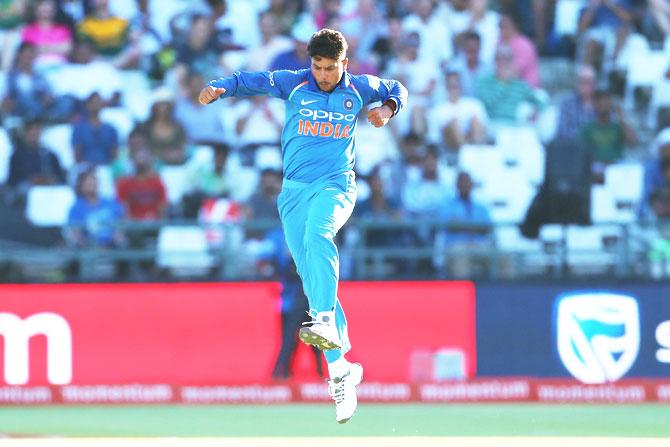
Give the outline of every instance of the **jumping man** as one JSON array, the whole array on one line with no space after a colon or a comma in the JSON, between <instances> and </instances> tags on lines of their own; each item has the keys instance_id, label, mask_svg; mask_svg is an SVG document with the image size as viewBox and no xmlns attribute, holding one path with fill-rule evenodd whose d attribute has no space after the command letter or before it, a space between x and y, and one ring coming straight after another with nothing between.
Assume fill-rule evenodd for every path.
<instances>
[{"instance_id":1,"label":"jumping man","mask_svg":"<svg viewBox=\"0 0 670 447\"><path fill-rule=\"evenodd\" d=\"M339 31L323 29L313 34L308 45L311 67L295 71L282 70L270 72L239 72L210 82L200 93L199 102L208 104L220 97L266 95L281 98L286 102L286 116L281 140L283 164L283 187L278 199L278 208L288 247L295 261L309 304L312 321L300 330L300 340L323 350L329 369L329 392L336 404L336 420L340 423L348 422L357 406L356 386L362 381L363 369L360 364L348 362L343 356L350 348L345 315L337 297L339 259L334 237L353 212L356 196L356 184L353 170L355 157L355 130L359 112L373 102L382 104L367 111L368 121L376 127L382 127L401 110L407 99L407 90L400 82L367 75L354 75L347 73L347 42Z\"/></svg>"}]
</instances>

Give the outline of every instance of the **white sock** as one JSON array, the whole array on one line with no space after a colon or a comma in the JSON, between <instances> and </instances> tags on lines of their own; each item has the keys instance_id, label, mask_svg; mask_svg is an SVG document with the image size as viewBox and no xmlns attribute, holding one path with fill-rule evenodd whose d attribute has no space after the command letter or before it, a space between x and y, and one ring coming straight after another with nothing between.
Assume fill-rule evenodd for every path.
<instances>
[{"instance_id":1,"label":"white sock","mask_svg":"<svg viewBox=\"0 0 670 447\"><path fill-rule=\"evenodd\" d=\"M333 362L328 363L328 367L329 375L332 379L341 377L349 371L349 367L350 363L343 357L345 356L341 356Z\"/></svg>"}]
</instances>

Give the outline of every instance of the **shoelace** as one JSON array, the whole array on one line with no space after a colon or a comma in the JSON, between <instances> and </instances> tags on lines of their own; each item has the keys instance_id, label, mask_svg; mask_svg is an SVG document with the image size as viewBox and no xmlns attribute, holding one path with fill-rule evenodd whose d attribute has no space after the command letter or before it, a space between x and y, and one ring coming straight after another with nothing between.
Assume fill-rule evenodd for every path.
<instances>
[{"instance_id":1,"label":"shoelace","mask_svg":"<svg viewBox=\"0 0 670 447\"><path fill-rule=\"evenodd\" d=\"M345 386L346 380L350 374L350 372L345 373L339 380L335 379L328 381L328 394L332 397L336 404L340 404L344 400L345 396Z\"/></svg>"}]
</instances>

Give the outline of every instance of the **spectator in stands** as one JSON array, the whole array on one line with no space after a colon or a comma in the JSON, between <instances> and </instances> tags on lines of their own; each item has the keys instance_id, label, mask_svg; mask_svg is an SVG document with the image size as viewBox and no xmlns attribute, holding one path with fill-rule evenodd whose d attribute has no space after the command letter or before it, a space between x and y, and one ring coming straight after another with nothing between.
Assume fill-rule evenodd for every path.
<instances>
[{"instance_id":1,"label":"spectator in stands","mask_svg":"<svg viewBox=\"0 0 670 447\"><path fill-rule=\"evenodd\" d=\"M298 3L292 0L270 0L266 13L270 14L278 29L278 32L284 35L290 35L292 27L296 20L299 6Z\"/></svg>"},{"instance_id":2,"label":"spectator in stands","mask_svg":"<svg viewBox=\"0 0 670 447\"><path fill-rule=\"evenodd\" d=\"M643 194L639 212L640 217L644 219L652 217L651 197L654 192L670 186L670 168L670 128L666 128L657 135L653 144L655 153L653 158L649 159L645 164L643 190Z\"/></svg>"},{"instance_id":3,"label":"spectator in stands","mask_svg":"<svg viewBox=\"0 0 670 447\"><path fill-rule=\"evenodd\" d=\"M402 27L402 19L398 16L390 16L387 21L383 34L378 37L374 42L371 49L371 57L379 68L380 72L386 72L389 66L401 53L404 47L404 42L405 34Z\"/></svg>"},{"instance_id":4,"label":"spectator in stands","mask_svg":"<svg viewBox=\"0 0 670 447\"><path fill-rule=\"evenodd\" d=\"M132 160L134 152L141 148L147 149L147 147L145 135L140 127L135 127L128 135L125 146L122 146L118 155L111 166L113 178L118 179L125 176L132 175L134 171ZM161 167L154 159L154 168L156 171Z\"/></svg>"},{"instance_id":5,"label":"spectator in stands","mask_svg":"<svg viewBox=\"0 0 670 447\"><path fill-rule=\"evenodd\" d=\"M436 14L436 4L431 0L419 0L411 2L412 13L403 19L402 26L405 33L418 33L418 58L427 61L433 61L438 67L444 66L453 55L453 48L451 42L451 29L445 26L444 20Z\"/></svg>"},{"instance_id":6,"label":"spectator in stands","mask_svg":"<svg viewBox=\"0 0 670 447\"><path fill-rule=\"evenodd\" d=\"M29 24L22 30L22 41L34 45L37 50L36 64L40 67L46 67L66 63L70 52L72 48L73 38L72 33L67 26L56 21L57 5L54 0L38 0L35 5L34 10L34 16L29 20Z\"/></svg>"},{"instance_id":7,"label":"spectator in stands","mask_svg":"<svg viewBox=\"0 0 670 447\"><path fill-rule=\"evenodd\" d=\"M117 197L124 206L126 216L133 220L151 221L163 219L166 213L167 201L166 189L160 177L153 169L153 159L151 151L146 148L140 147L131 153L134 174L120 178L117 182Z\"/></svg>"},{"instance_id":8,"label":"spectator in stands","mask_svg":"<svg viewBox=\"0 0 670 447\"><path fill-rule=\"evenodd\" d=\"M515 124L519 122L519 106L523 103L531 103L538 109L542 107L543 103L531 87L516 75L514 63L514 54L510 47L500 45L496 51L495 66L495 74L484 76L478 79L475 85L475 94L483 103L490 119L496 124Z\"/></svg>"},{"instance_id":9,"label":"spectator in stands","mask_svg":"<svg viewBox=\"0 0 670 447\"><path fill-rule=\"evenodd\" d=\"M357 218L376 220L400 220L405 216L400 201L390 195L385 187L378 167L375 167L366 178L370 189L370 196L358 204L354 214ZM371 247L389 247L393 248L410 247L414 241L414 236L412 231L408 229L390 228L377 228L373 227L367 229L364 235L365 245ZM387 268L391 269L395 274L407 273L410 267L406 260L400 258L396 258L387 264Z\"/></svg>"},{"instance_id":10,"label":"spectator in stands","mask_svg":"<svg viewBox=\"0 0 670 447\"><path fill-rule=\"evenodd\" d=\"M257 46L260 44L260 35L258 17L260 10L253 2L242 1L214 0L205 0L210 8L214 26L217 42L221 45L224 50L248 50Z\"/></svg>"},{"instance_id":11,"label":"spectator in stands","mask_svg":"<svg viewBox=\"0 0 670 447\"><path fill-rule=\"evenodd\" d=\"M397 79L404 84L413 95L412 101L407 104L405 113L398 116L398 120L394 120L395 129L402 135L414 132L418 134L425 134L427 127L426 111L433 101L438 79L438 68L434 59L423 59L419 57L420 37L417 32L410 32L403 40L403 50L397 59L389 64L387 76Z\"/></svg>"},{"instance_id":12,"label":"spectator in stands","mask_svg":"<svg viewBox=\"0 0 670 447\"><path fill-rule=\"evenodd\" d=\"M224 198L229 196L231 192L233 178L230 174L227 163L230 150L229 144L224 143L213 145L214 157L214 163L206 163L194 166L191 177L192 191L187 194L184 198L184 213L186 218L196 218L204 199Z\"/></svg>"},{"instance_id":13,"label":"spectator in stands","mask_svg":"<svg viewBox=\"0 0 670 447\"><path fill-rule=\"evenodd\" d=\"M120 203L115 199L103 198L99 196L97 179L95 169L89 168L82 171L78 176L75 189L77 198L69 212L68 223L68 238L73 246L80 247L120 247L126 243L123 234L117 226L123 217L123 209Z\"/></svg>"},{"instance_id":14,"label":"spectator in stands","mask_svg":"<svg viewBox=\"0 0 670 447\"><path fill-rule=\"evenodd\" d=\"M661 33L664 38L670 37L670 0L648 0L648 14L654 21L657 28Z\"/></svg>"},{"instance_id":15,"label":"spectator in stands","mask_svg":"<svg viewBox=\"0 0 670 447\"><path fill-rule=\"evenodd\" d=\"M246 213L248 218L253 219L274 219L278 220L279 216L277 206L277 198L281 190L282 184L282 173L279 169L266 168L261 172L259 184L257 190L249 199L246 204Z\"/></svg>"},{"instance_id":16,"label":"spectator in stands","mask_svg":"<svg viewBox=\"0 0 670 447\"><path fill-rule=\"evenodd\" d=\"M509 46L514 54L514 62L516 69L517 75L529 85L534 88L540 87L538 56L533 42L521 33L513 16L509 14L502 14L500 17L500 43L504 45Z\"/></svg>"},{"instance_id":17,"label":"spectator in stands","mask_svg":"<svg viewBox=\"0 0 670 447\"><path fill-rule=\"evenodd\" d=\"M635 131L629 126L624 117L620 104L613 104L611 94L605 90L597 90L594 95L595 120L585 125L580 131L581 137L589 149L593 163L592 167L596 180L602 181L606 165L618 161L623 157L624 149L627 145L634 145L637 141Z\"/></svg>"},{"instance_id":18,"label":"spectator in stands","mask_svg":"<svg viewBox=\"0 0 670 447\"><path fill-rule=\"evenodd\" d=\"M457 55L449 64L449 70L458 72L460 76L462 91L465 96L474 96L475 83L476 79L488 73L492 68L481 58L481 40L479 34L473 31L466 31L459 40L460 43Z\"/></svg>"},{"instance_id":19,"label":"spectator in stands","mask_svg":"<svg viewBox=\"0 0 670 447\"><path fill-rule=\"evenodd\" d=\"M307 25L299 24L301 25L294 26L292 31L293 47L290 49L277 55L270 65L270 70L279 70L283 69L290 70L297 70L309 67L311 63L307 50L308 43L313 33L317 30Z\"/></svg>"},{"instance_id":20,"label":"spectator in stands","mask_svg":"<svg viewBox=\"0 0 670 447\"><path fill-rule=\"evenodd\" d=\"M141 128L145 135L148 147L156 159L161 162L168 165L179 165L184 163L186 159L186 133L183 127L174 117L174 106L173 93L164 87L161 87L154 91L153 96L153 103L149 117L146 122L141 124Z\"/></svg>"},{"instance_id":21,"label":"spectator in stands","mask_svg":"<svg viewBox=\"0 0 670 447\"><path fill-rule=\"evenodd\" d=\"M279 33L278 24L274 22L274 16L266 12L259 16L259 26L261 34L261 44L252 49L248 52L246 69L252 71L267 71L276 57L286 51L290 51L293 45L291 39Z\"/></svg>"},{"instance_id":22,"label":"spectator in stands","mask_svg":"<svg viewBox=\"0 0 670 447\"><path fill-rule=\"evenodd\" d=\"M477 34L480 38L480 51L478 56L485 65L489 66L493 65L495 50L499 40L499 18L498 13L488 9L487 0L450 0L449 6L443 9L444 21L447 22L453 36L453 44L456 50L463 46L466 35L473 32Z\"/></svg>"},{"instance_id":23,"label":"spectator in stands","mask_svg":"<svg viewBox=\"0 0 670 447\"><path fill-rule=\"evenodd\" d=\"M186 36L177 35L174 41L175 51L176 49L177 75L180 80L188 71L196 71L205 79L212 79L221 76L220 61L220 54L223 49L214 32L214 26L213 19L209 16L198 14L194 14L190 20L190 25L188 28Z\"/></svg>"},{"instance_id":24,"label":"spectator in stands","mask_svg":"<svg viewBox=\"0 0 670 447\"><path fill-rule=\"evenodd\" d=\"M438 264L446 263L448 275L457 278L470 278L476 273L481 274L489 259L488 254L492 246L492 222L488 210L485 205L472 198L473 181L467 172L460 172L457 177L456 186L456 195L444 203L440 209L438 215L447 225L447 229L439 235L445 245L439 249L444 250L445 260L438 253Z\"/></svg>"},{"instance_id":25,"label":"spectator in stands","mask_svg":"<svg viewBox=\"0 0 670 447\"><path fill-rule=\"evenodd\" d=\"M408 178L403 191L402 198L403 208L413 216L430 218L434 217L448 199L453 187L446 180L442 175L439 168L439 156L436 148L431 148L426 151L422 161L422 168L420 178L416 179Z\"/></svg>"},{"instance_id":26,"label":"spectator in stands","mask_svg":"<svg viewBox=\"0 0 670 447\"><path fill-rule=\"evenodd\" d=\"M25 197L29 188L35 185L65 184L65 174L57 157L49 150L42 146L40 141L42 126L41 122L34 120L25 123L23 127L23 133L17 140L14 151L11 156L9 166L9 171L7 183L11 190L12 202L23 207Z\"/></svg>"},{"instance_id":27,"label":"spectator in stands","mask_svg":"<svg viewBox=\"0 0 670 447\"><path fill-rule=\"evenodd\" d=\"M188 142L194 144L201 144L222 143L228 139L223 124L222 118L228 109L223 101L219 101L206 107L199 103L198 96L204 82L202 77L198 72L192 71L186 77L185 94L176 100L174 112L176 121L180 123L186 133Z\"/></svg>"},{"instance_id":28,"label":"spectator in stands","mask_svg":"<svg viewBox=\"0 0 670 447\"><path fill-rule=\"evenodd\" d=\"M11 67L14 60L16 47L15 42L20 39L20 34L26 18L26 13L29 2L26 0L6 0L0 2L0 71L8 71Z\"/></svg>"},{"instance_id":29,"label":"spectator in stands","mask_svg":"<svg viewBox=\"0 0 670 447\"><path fill-rule=\"evenodd\" d=\"M580 44L578 62L596 67L598 72L609 59L613 56L619 28L632 20L631 0L589 0L588 5L581 10L579 21Z\"/></svg>"},{"instance_id":30,"label":"spectator in stands","mask_svg":"<svg viewBox=\"0 0 670 447\"><path fill-rule=\"evenodd\" d=\"M375 0L358 0L356 9L346 16L343 20L341 30L347 38L348 42L354 41L358 44L354 52L349 47L350 61L365 61L376 66L379 66L378 60L371 58L372 49L375 42L383 34L386 27L386 22L380 12L380 8L378 4Z\"/></svg>"},{"instance_id":31,"label":"spectator in stands","mask_svg":"<svg viewBox=\"0 0 670 447\"><path fill-rule=\"evenodd\" d=\"M103 101L98 93L94 93L90 95L85 104L86 112L79 121L74 124L72 136L72 144L75 154L75 160L80 163L83 162L94 165L110 165L117 158L118 152L118 135L116 129L111 125L100 120L100 113L103 107Z\"/></svg>"},{"instance_id":32,"label":"spectator in stands","mask_svg":"<svg viewBox=\"0 0 670 447\"><path fill-rule=\"evenodd\" d=\"M109 0L93 0L93 10L92 14L86 16L77 26L77 31L80 39L87 40L93 43L96 51L99 55L113 57L114 65L119 68L125 68L135 65L139 59L140 55L139 49L130 45L130 25L129 21L124 18L115 16L110 12L109 5Z\"/></svg>"},{"instance_id":33,"label":"spectator in stands","mask_svg":"<svg viewBox=\"0 0 670 447\"><path fill-rule=\"evenodd\" d=\"M486 112L482 103L474 97L462 96L459 72L448 72L445 77L445 81L448 94L447 100L434 106L430 111L429 132L430 139L450 151L456 151L464 144L482 144L486 142L486 125L487 119Z\"/></svg>"},{"instance_id":34,"label":"spectator in stands","mask_svg":"<svg viewBox=\"0 0 670 447\"><path fill-rule=\"evenodd\" d=\"M50 123L58 123L68 121L74 112L76 104L73 98L67 97L56 98L53 94L46 78L34 69L34 62L36 55L36 49L32 44L22 43L17 52L15 63L7 76L6 85L7 93L2 102L2 109L7 115L16 116L28 120L39 120Z\"/></svg>"},{"instance_id":35,"label":"spectator in stands","mask_svg":"<svg viewBox=\"0 0 670 447\"><path fill-rule=\"evenodd\" d=\"M583 65L577 70L575 91L561 102L559 112L556 137L574 138L578 136L582 128L588 123L594 121L594 94L596 86L596 71L590 66Z\"/></svg>"},{"instance_id":36,"label":"spectator in stands","mask_svg":"<svg viewBox=\"0 0 670 447\"><path fill-rule=\"evenodd\" d=\"M121 93L123 85L120 73L110 62L97 58L93 44L87 41L80 41L75 44L72 55L72 62L56 69L50 70L47 76L55 94L60 95L70 95L83 103L92 94L97 92L103 100L105 107L118 107L121 103Z\"/></svg>"}]
</instances>

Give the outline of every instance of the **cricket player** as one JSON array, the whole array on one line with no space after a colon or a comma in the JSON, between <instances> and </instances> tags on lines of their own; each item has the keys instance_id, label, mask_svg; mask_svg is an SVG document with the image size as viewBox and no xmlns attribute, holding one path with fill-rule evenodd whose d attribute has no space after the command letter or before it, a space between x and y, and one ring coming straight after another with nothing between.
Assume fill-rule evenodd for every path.
<instances>
[{"instance_id":1,"label":"cricket player","mask_svg":"<svg viewBox=\"0 0 670 447\"><path fill-rule=\"evenodd\" d=\"M337 297L339 258L334 239L353 211L356 198L356 187L354 171L356 122L360 111L373 103L382 104L367 110L367 120L376 127L384 126L402 109L407 99L407 90L400 82L367 75L354 75L347 73L347 42L339 31L323 29L313 34L308 45L311 67L295 71L241 72L209 82L199 95L200 104L208 104L220 97L266 95L283 99L286 104L286 116L282 133L283 187L278 199L278 208L288 247L295 261L309 304L312 321L299 332L300 340L323 349L329 372L329 392L336 404L336 420L340 423L348 422L357 406L356 386L362 381L363 369L360 364L348 362L343 355L350 349L345 315Z\"/></svg>"}]
</instances>

